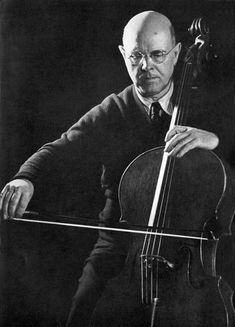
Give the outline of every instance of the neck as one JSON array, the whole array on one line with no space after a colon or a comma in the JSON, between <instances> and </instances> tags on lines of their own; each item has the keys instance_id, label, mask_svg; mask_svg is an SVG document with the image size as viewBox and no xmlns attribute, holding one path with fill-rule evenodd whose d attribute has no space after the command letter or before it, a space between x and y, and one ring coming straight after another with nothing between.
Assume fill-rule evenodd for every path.
<instances>
[{"instance_id":1,"label":"neck","mask_svg":"<svg viewBox=\"0 0 235 327\"><path fill-rule=\"evenodd\" d=\"M147 97L145 98L154 102L157 102L158 101L167 94L170 89L170 88L172 84L172 80L170 80L166 87L158 94L154 95L150 97Z\"/></svg>"},{"instance_id":2,"label":"neck","mask_svg":"<svg viewBox=\"0 0 235 327\"><path fill-rule=\"evenodd\" d=\"M142 103L148 108L150 108L151 104L154 102L159 102L163 110L170 115L172 114L173 108L171 104L170 105L170 101L173 91L173 81L171 80L168 84L167 86L161 94L159 94L155 97L156 96L150 97L143 97L138 91L136 87L136 93Z\"/></svg>"}]
</instances>

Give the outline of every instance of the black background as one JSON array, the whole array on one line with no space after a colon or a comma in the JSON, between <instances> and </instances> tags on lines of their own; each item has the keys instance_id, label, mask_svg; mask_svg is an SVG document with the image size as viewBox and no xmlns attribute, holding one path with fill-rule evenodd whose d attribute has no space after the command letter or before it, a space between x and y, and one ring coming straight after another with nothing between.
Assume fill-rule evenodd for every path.
<instances>
[{"instance_id":1,"label":"black background","mask_svg":"<svg viewBox=\"0 0 235 327\"><path fill-rule=\"evenodd\" d=\"M207 67L207 77L213 84L220 85L222 91L233 86L234 22L233 1L199 1L183 0L173 1L82 0L52 1L46 0L2 0L1 5L1 58L0 139L1 151L0 188L17 172L20 164L43 144L56 138L88 110L112 92L118 92L130 82L117 46L121 43L123 27L133 15L145 10L155 10L166 14L173 22L179 40L186 44L189 40L187 29L195 17L202 16L206 18L211 28L211 41L215 55ZM1 326L52 326L65 319L83 262L96 237L96 232L79 231L69 228L37 226L11 223L4 235L4 246L8 257L2 256L5 268L0 271L5 278L2 289ZM34 210L41 210L70 215L88 215L95 217L103 201L100 195L99 177L100 169L92 159L83 164L82 159L75 168L60 175L55 166L50 176L45 176L41 184L37 185L35 195L30 207Z\"/></svg>"}]
</instances>

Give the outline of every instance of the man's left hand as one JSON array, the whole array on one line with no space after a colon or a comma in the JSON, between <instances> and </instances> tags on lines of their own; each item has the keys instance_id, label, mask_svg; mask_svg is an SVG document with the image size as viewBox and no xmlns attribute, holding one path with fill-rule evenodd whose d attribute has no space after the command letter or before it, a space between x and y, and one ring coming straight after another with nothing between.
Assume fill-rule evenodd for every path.
<instances>
[{"instance_id":1,"label":"man's left hand","mask_svg":"<svg viewBox=\"0 0 235 327\"><path fill-rule=\"evenodd\" d=\"M170 157L171 156L176 157L181 157L185 155L189 151L195 148L201 148L211 150L215 149L219 143L219 139L216 134L203 130L195 128L184 126L177 125L167 132L165 139L166 145L164 151L168 153Z\"/></svg>"}]
</instances>

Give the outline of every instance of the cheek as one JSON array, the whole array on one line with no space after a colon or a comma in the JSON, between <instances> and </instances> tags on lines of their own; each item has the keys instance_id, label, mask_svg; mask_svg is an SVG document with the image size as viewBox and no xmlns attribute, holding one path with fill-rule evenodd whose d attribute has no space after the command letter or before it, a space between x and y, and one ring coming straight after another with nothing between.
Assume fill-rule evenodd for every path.
<instances>
[{"instance_id":1,"label":"cheek","mask_svg":"<svg viewBox=\"0 0 235 327\"><path fill-rule=\"evenodd\" d=\"M138 71L137 67L133 67L132 65L126 65L127 69L128 72L130 77L132 80L132 81L136 81L138 73Z\"/></svg>"},{"instance_id":2,"label":"cheek","mask_svg":"<svg viewBox=\"0 0 235 327\"><path fill-rule=\"evenodd\" d=\"M173 73L174 69L174 65L170 64L166 65L165 65L161 67L159 65L158 69L157 69L161 76L164 81L168 81L171 77Z\"/></svg>"}]
</instances>

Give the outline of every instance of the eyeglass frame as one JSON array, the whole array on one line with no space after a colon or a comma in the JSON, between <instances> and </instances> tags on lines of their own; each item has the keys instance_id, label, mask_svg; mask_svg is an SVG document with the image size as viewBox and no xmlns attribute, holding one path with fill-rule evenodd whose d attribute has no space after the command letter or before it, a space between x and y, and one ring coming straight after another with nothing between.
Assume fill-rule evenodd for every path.
<instances>
[{"instance_id":1,"label":"eyeglass frame","mask_svg":"<svg viewBox=\"0 0 235 327\"><path fill-rule=\"evenodd\" d=\"M149 54L143 54L142 52L138 51L134 52L129 56L126 58L129 59L132 65L138 65L143 59L143 58L147 57L147 56L151 58L151 59L154 63L159 64L164 63L168 54L169 54L175 49L178 44L178 42L176 45L167 52L164 50L154 50ZM163 60L159 62L152 58L154 52L162 53L163 54L159 55L163 57ZM138 53L140 56L141 54L141 58L135 60L138 60L138 62L135 62L131 61L135 59L131 58L131 56L133 56L134 53Z\"/></svg>"}]
</instances>

